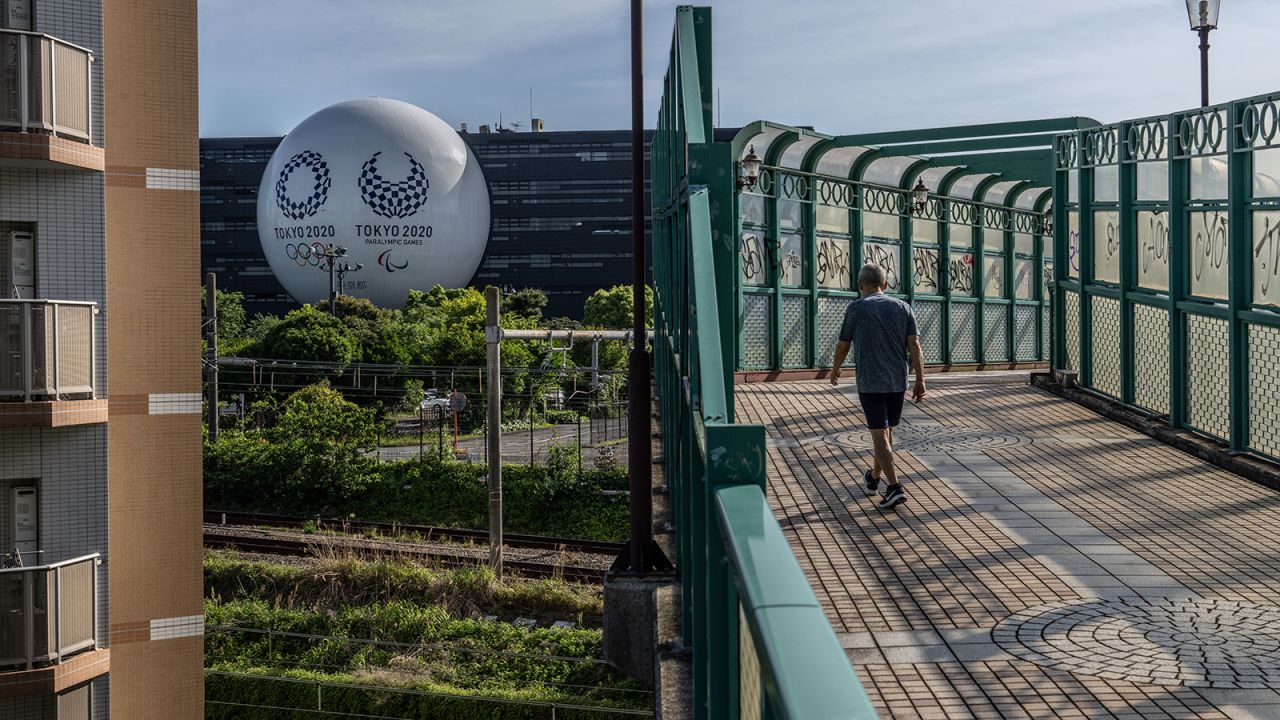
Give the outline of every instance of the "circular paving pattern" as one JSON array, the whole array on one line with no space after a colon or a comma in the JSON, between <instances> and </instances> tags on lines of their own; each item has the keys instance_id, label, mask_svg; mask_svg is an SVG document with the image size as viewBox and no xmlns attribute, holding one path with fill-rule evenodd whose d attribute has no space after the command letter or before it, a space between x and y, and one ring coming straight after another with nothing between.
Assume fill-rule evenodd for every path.
<instances>
[{"instance_id":1,"label":"circular paving pattern","mask_svg":"<svg viewBox=\"0 0 1280 720\"><path fill-rule=\"evenodd\" d=\"M916 452L950 452L979 451L991 448L1032 444L1033 439L1025 435L981 428L970 428L936 425L902 425L894 429L894 449ZM826 435L823 439L828 444L851 449L865 450L873 448L872 435L867 429Z\"/></svg>"},{"instance_id":2,"label":"circular paving pattern","mask_svg":"<svg viewBox=\"0 0 1280 720\"><path fill-rule=\"evenodd\" d=\"M1009 653L1040 665L1082 674L1153 685L1224 688L1280 688L1280 606L1187 599L1131 599L1068 600L1030 608L1008 617L993 630L994 640Z\"/></svg>"}]
</instances>

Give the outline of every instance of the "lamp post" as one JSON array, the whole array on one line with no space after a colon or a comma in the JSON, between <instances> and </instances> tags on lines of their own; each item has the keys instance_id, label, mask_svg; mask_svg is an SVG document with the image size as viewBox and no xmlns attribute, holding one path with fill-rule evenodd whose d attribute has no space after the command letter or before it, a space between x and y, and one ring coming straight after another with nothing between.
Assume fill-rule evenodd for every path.
<instances>
[{"instance_id":1,"label":"lamp post","mask_svg":"<svg viewBox=\"0 0 1280 720\"><path fill-rule=\"evenodd\" d=\"M1209 47L1208 38L1209 32L1217 27L1221 0L1186 0L1187 12L1191 30L1198 32L1200 40L1201 90L1201 107L1209 106L1208 83L1208 53Z\"/></svg>"},{"instance_id":2,"label":"lamp post","mask_svg":"<svg viewBox=\"0 0 1280 720\"><path fill-rule=\"evenodd\" d=\"M762 165L762 160L754 153L754 145L751 145L747 155L741 159L742 172L742 176L738 179L737 184L739 190L754 188L758 180L760 170Z\"/></svg>"},{"instance_id":3,"label":"lamp post","mask_svg":"<svg viewBox=\"0 0 1280 720\"><path fill-rule=\"evenodd\" d=\"M918 215L923 214L926 210L929 198L930 190L920 177L911 192L911 197L912 201L911 210L913 214Z\"/></svg>"}]
</instances>

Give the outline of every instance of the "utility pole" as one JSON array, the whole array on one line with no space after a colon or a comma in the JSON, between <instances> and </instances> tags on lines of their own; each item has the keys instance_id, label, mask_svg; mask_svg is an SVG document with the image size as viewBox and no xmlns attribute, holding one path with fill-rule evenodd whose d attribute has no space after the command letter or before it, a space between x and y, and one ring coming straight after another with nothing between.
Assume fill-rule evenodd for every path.
<instances>
[{"instance_id":1,"label":"utility pole","mask_svg":"<svg viewBox=\"0 0 1280 720\"><path fill-rule=\"evenodd\" d=\"M634 330L629 358L630 436L628 455L630 498L630 546L615 563L614 568L636 576L660 569L669 570L671 565L653 539L652 458L650 422L651 358L647 348L646 315L646 264L644 234L645 225L643 63L643 0L631 0L632 178L632 229Z\"/></svg>"},{"instance_id":2,"label":"utility pole","mask_svg":"<svg viewBox=\"0 0 1280 720\"><path fill-rule=\"evenodd\" d=\"M498 288L489 287L485 289L487 318L486 331L487 370L489 379L487 391L487 450L489 498L489 520L490 564L496 578L501 582L502 576L503 534L502 511L501 404L502 400L500 351L501 331L499 327L500 309L500 296Z\"/></svg>"},{"instance_id":3,"label":"utility pole","mask_svg":"<svg viewBox=\"0 0 1280 720\"><path fill-rule=\"evenodd\" d=\"M218 367L216 290L216 275L209 272L206 276L206 327L208 351L207 376L207 415L208 433L210 442L216 442L218 434Z\"/></svg>"}]
</instances>

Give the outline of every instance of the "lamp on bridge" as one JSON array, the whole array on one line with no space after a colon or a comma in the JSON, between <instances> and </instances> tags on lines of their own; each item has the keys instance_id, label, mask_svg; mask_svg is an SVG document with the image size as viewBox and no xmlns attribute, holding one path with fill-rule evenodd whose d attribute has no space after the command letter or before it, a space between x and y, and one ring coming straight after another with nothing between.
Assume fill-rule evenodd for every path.
<instances>
[{"instance_id":1,"label":"lamp on bridge","mask_svg":"<svg viewBox=\"0 0 1280 720\"><path fill-rule=\"evenodd\" d=\"M757 182L762 163L762 160L754 153L754 145L751 145L747 155L741 159L742 172L742 176L738 178L737 185L739 190L754 188Z\"/></svg>"},{"instance_id":2,"label":"lamp on bridge","mask_svg":"<svg viewBox=\"0 0 1280 720\"><path fill-rule=\"evenodd\" d=\"M1208 38L1209 32L1217 27L1221 0L1186 0L1187 11L1191 30L1198 32L1200 40L1201 80L1201 107L1208 106L1208 51L1209 47Z\"/></svg>"},{"instance_id":3,"label":"lamp on bridge","mask_svg":"<svg viewBox=\"0 0 1280 720\"><path fill-rule=\"evenodd\" d=\"M930 190L924 183L922 178L919 178L916 183L911 192L912 198L911 213L918 215L924 213L929 199Z\"/></svg>"}]
</instances>

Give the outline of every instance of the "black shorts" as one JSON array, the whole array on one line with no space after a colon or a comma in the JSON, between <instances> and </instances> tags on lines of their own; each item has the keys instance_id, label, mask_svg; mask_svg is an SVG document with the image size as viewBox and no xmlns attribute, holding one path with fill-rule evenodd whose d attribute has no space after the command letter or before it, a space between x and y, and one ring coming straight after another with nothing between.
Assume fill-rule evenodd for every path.
<instances>
[{"instance_id":1,"label":"black shorts","mask_svg":"<svg viewBox=\"0 0 1280 720\"><path fill-rule=\"evenodd\" d=\"M905 391L903 392L881 393L859 393L859 398L870 429L881 429L898 426L900 420L904 403Z\"/></svg>"}]
</instances>

